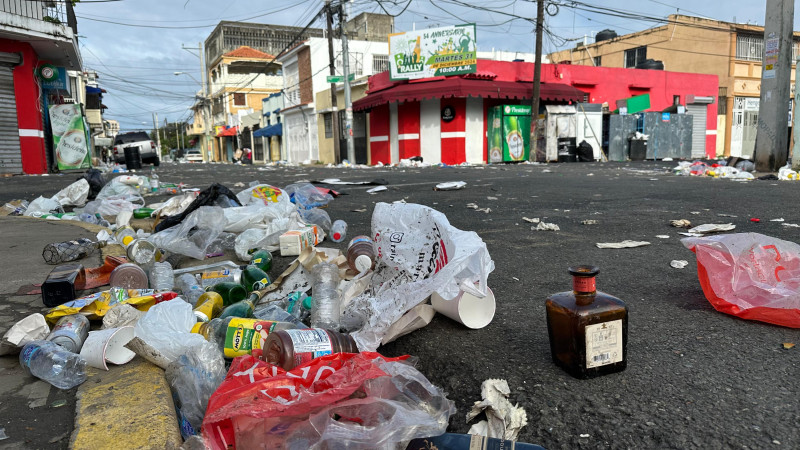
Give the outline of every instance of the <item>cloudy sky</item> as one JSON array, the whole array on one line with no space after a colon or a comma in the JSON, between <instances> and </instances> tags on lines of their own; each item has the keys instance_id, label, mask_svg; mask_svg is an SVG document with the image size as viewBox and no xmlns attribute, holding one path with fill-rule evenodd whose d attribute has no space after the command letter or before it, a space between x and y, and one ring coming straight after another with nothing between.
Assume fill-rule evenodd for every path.
<instances>
[{"instance_id":1,"label":"cloudy sky","mask_svg":"<svg viewBox=\"0 0 800 450\"><path fill-rule=\"evenodd\" d=\"M152 115L155 111L162 123L190 119L188 110L199 87L200 73L199 58L181 46L195 47L206 38L220 20L233 20L259 23L306 26L324 5L324 0L228 0L224 2L212 0L82 0L76 8L83 66L99 72L101 85L108 91L102 102L109 107L105 117L120 120L122 130L152 129ZM608 28L623 34L661 25L657 20L676 12L721 20L763 24L765 1L732 0L708 2L692 0L586 0L578 1L556 0L549 8L545 23L549 32L544 41L544 51L549 52L575 45L574 39ZM535 2L521 0L381 0L356 0L351 4L353 15L363 12L387 12L395 16L395 30L401 31L471 22L477 23L478 50L534 51L533 22L536 10ZM324 21L318 19L313 26L323 28ZM795 15L795 30L798 26L799 10ZM190 74L175 76L176 71Z\"/></svg>"}]
</instances>

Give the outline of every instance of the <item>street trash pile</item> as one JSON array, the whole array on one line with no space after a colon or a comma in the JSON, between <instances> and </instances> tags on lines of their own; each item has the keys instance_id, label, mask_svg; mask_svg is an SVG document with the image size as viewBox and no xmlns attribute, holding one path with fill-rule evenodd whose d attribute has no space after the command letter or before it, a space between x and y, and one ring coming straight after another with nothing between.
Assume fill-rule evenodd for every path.
<instances>
[{"instance_id":1,"label":"street trash pile","mask_svg":"<svg viewBox=\"0 0 800 450\"><path fill-rule=\"evenodd\" d=\"M735 181L766 180L795 181L800 179L800 175L791 168L790 164L780 168L777 175L771 174L764 175L757 178L751 173L755 171L755 165L751 160L734 157L730 157L725 160L720 160L710 164L706 162L698 160L692 161L680 161L677 166L673 168L674 175L689 176L702 176L715 178L730 179Z\"/></svg>"},{"instance_id":2,"label":"street trash pile","mask_svg":"<svg viewBox=\"0 0 800 450\"><path fill-rule=\"evenodd\" d=\"M338 243L354 232L341 220L333 220L324 208L335 199L336 192L300 182L282 188L255 181L237 193L217 183L201 190L169 185L169 201L147 205L146 197L164 192L154 172L148 177L124 174L105 182L98 172L88 174L53 197L5 204L6 214L90 222L104 227L95 238L48 244L41 253L45 262L54 266L40 290L48 313L28 316L9 329L0 342L0 354L18 353L23 370L61 389L71 389L87 380L87 366L101 370L128 363L137 355L162 368L171 390L182 433L188 445L209 448L330 448L346 442L348 448L404 448L411 440L443 436L456 409L452 400L415 368L413 356L387 358L377 352L381 346L430 323L437 311L471 329L486 327L495 315L495 299L486 282L495 265L478 234L452 227L444 214L426 206L401 202L375 204L370 230L351 238L345 251L324 246L325 239ZM525 412L497 394L509 391L502 384L486 388L482 409L507 410L508 417L487 416L490 421L476 432L488 438L513 439L526 421ZM127 256L106 256L100 267L86 267L80 262L89 255L114 248ZM287 270L273 274L273 258L292 258ZM226 256L228 260L196 264L214 256Z\"/></svg>"}]
</instances>

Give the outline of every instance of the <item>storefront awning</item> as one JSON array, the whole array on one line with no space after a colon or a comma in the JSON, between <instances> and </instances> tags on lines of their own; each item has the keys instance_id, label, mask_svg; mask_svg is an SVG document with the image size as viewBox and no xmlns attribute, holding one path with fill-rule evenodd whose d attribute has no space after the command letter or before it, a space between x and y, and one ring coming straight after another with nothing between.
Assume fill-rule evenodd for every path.
<instances>
[{"instance_id":1,"label":"storefront awning","mask_svg":"<svg viewBox=\"0 0 800 450\"><path fill-rule=\"evenodd\" d=\"M237 127L230 127L219 132L216 136L219 137L227 137L236 136L237 134Z\"/></svg>"},{"instance_id":2,"label":"storefront awning","mask_svg":"<svg viewBox=\"0 0 800 450\"><path fill-rule=\"evenodd\" d=\"M532 83L524 82L478 80L457 77L434 81L404 84L373 93L353 103L353 109L357 111L368 109L380 105L398 101L419 101L425 99L459 97L472 97L517 100L530 99L532 95ZM566 84L552 83L542 83L540 90L540 99L550 101L582 102L584 98L584 92Z\"/></svg>"},{"instance_id":3,"label":"storefront awning","mask_svg":"<svg viewBox=\"0 0 800 450\"><path fill-rule=\"evenodd\" d=\"M282 136L282 123L277 123L255 131L253 134L254 137L263 137L278 136Z\"/></svg>"}]
</instances>

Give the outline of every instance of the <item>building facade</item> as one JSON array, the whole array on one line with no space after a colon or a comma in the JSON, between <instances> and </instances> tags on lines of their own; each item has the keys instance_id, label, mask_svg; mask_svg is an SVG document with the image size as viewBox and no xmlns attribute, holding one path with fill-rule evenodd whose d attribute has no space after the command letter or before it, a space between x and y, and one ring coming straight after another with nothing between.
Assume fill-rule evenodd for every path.
<instances>
[{"instance_id":1,"label":"building facade","mask_svg":"<svg viewBox=\"0 0 800 450\"><path fill-rule=\"evenodd\" d=\"M81 70L82 64L77 35L77 22L71 2L60 2L17 0L8 0L0 3L0 174L14 174L19 173L36 174L47 173L52 167L52 147L47 144L48 130L45 103L42 99L45 95L39 79L43 65L48 64L56 68L56 73L63 78L59 87L66 91L71 87L79 89L75 81L71 81L66 72Z\"/></svg>"},{"instance_id":2,"label":"building facade","mask_svg":"<svg viewBox=\"0 0 800 450\"><path fill-rule=\"evenodd\" d=\"M205 60L210 70L212 63L224 54L242 47L246 46L271 55L278 55L285 49L299 42L312 37L323 37L323 30L316 28L307 28L288 26L241 22L221 21L204 42Z\"/></svg>"},{"instance_id":3,"label":"building facade","mask_svg":"<svg viewBox=\"0 0 800 450\"><path fill-rule=\"evenodd\" d=\"M553 63L604 67L633 68L649 59L661 61L665 70L672 71L716 75L719 79L719 90L716 103L718 112L717 125L709 134L717 135L715 155L752 157L757 126L763 52L764 48L764 28L760 26L725 22L683 15L670 15L666 25L619 36L607 32L599 34L600 41L550 54L549 58ZM793 62L800 54L800 33L795 32L793 38ZM787 120L791 119L792 99L787 98ZM701 104L686 104L687 109L704 108ZM794 67L791 72L794 81Z\"/></svg>"}]
</instances>

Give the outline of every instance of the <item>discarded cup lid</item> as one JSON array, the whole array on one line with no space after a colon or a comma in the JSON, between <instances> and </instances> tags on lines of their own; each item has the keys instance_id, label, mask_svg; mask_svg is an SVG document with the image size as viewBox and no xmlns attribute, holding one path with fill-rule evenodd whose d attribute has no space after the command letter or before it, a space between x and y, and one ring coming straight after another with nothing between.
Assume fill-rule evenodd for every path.
<instances>
[{"instance_id":1,"label":"discarded cup lid","mask_svg":"<svg viewBox=\"0 0 800 450\"><path fill-rule=\"evenodd\" d=\"M126 263L115 268L110 275L109 285L112 287L119 287L127 289L148 289L148 277L142 268L135 264L130 263Z\"/></svg>"}]
</instances>

